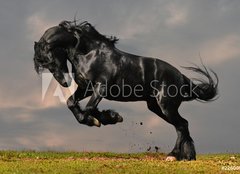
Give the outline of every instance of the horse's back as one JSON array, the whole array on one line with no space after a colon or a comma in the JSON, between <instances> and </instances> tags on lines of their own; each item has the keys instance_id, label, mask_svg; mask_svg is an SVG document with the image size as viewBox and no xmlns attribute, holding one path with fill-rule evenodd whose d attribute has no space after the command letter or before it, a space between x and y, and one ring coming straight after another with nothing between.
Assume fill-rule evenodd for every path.
<instances>
[{"instance_id":1,"label":"horse's back","mask_svg":"<svg viewBox=\"0 0 240 174\"><path fill-rule=\"evenodd\" d=\"M151 83L154 80L162 81L164 80L168 82L169 83L180 83L182 80L182 75L180 71L176 68L170 64L158 58L146 57L140 56L119 51L120 55L120 64L125 64L122 66L126 68L122 69L123 72L127 72L126 77L127 78L131 77L130 80L132 81L136 81L141 82L142 85ZM131 78L136 78L134 79Z\"/></svg>"}]
</instances>

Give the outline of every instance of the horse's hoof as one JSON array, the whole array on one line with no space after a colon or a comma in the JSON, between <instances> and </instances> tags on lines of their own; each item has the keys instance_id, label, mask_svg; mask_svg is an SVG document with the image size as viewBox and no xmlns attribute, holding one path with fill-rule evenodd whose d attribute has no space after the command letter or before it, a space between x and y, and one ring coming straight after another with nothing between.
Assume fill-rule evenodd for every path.
<instances>
[{"instance_id":1,"label":"horse's hoof","mask_svg":"<svg viewBox=\"0 0 240 174\"><path fill-rule=\"evenodd\" d=\"M93 125L99 127L101 126L101 121L100 123L98 119L97 121L97 119L93 117Z\"/></svg>"},{"instance_id":2,"label":"horse's hoof","mask_svg":"<svg viewBox=\"0 0 240 174\"><path fill-rule=\"evenodd\" d=\"M178 160L175 158L177 157L171 156L167 156L166 161L170 161L170 162Z\"/></svg>"}]
</instances>

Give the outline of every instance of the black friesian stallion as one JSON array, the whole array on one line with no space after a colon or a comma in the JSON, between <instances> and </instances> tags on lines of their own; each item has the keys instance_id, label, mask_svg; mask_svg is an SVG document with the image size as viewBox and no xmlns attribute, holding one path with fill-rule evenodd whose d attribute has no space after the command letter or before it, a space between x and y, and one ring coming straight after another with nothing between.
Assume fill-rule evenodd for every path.
<instances>
[{"instance_id":1,"label":"black friesian stallion","mask_svg":"<svg viewBox=\"0 0 240 174\"><path fill-rule=\"evenodd\" d=\"M78 87L74 94L68 99L67 104L79 123L91 126L97 126L111 124L115 124L123 121L122 117L117 113L111 110L100 111L96 108L102 98L118 101L146 101L148 108L154 113L175 127L177 132L177 138L175 146L172 151L168 155L167 160L196 160L196 154L193 142L188 129L188 121L181 117L178 111L180 104L184 101L198 100L207 102L216 99L218 83L218 78L215 72L211 71L214 76L212 77L206 67L202 63L202 68L197 66L186 68L201 74L206 77L207 81L203 80L198 80L194 83L174 67L160 59L144 57L131 54L118 50L115 46L117 39L116 37L107 37L101 34L88 22L83 22L79 24L75 22L63 21L58 25L47 30L38 42L35 42L34 51L35 49L34 62L36 71L39 73L45 68L49 70L60 84L65 87L69 86L71 82L68 76L67 59L72 65L72 70L74 75L74 79L78 85ZM80 107L79 102L90 95L91 97L84 110Z\"/></svg>"}]
</instances>

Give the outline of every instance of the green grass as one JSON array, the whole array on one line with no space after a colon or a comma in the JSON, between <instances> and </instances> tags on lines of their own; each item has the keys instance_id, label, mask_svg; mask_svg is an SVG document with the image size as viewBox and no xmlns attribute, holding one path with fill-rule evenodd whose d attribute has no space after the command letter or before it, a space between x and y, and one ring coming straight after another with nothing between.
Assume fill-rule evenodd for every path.
<instances>
[{"instance_id":1,"label":"green grass","mask_svg":"<svg viewBox=\"0 0 240 174\"><path fill-rule=\"evenodd\" d=\"M164 160L166 156L165 154L157 153L147 153L125 154L110 153L108 152L104 153L88 152L46 152L24 151L0 151L0 173L65 173L77 173L81 174L90 173L96 174L101 173L111 174L126 173L149 173L147 174L156 173L169 173L167 174L176 173L217 173L240 173L240 158L240 154L234 154L198 155L196 161L185 161L167 162ZM222 166L232 167L232 166L239 169L238 171L231 170L231 171L222 170Z\"/></svg>"}]
</instances>

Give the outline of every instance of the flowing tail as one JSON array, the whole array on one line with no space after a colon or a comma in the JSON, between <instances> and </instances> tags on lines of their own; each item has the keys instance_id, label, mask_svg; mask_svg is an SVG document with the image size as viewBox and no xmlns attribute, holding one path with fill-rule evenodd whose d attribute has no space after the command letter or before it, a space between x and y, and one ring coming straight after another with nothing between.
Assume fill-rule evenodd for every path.
<instances>
[{"instance_id":1,"label":"flowing tail","mask_svg":"<svg viewBox=\"0 0 240 174\"><path fill-rule=\"evenodd\" d=\"M190 70L200 74L207 78L207 81L202 79L193 79L193 81L188 78L184 75L183 76L184 80L184 84L188 87L184 90L187 95L185 96L183 96L184 101L197 100L203 102L207 102L216 100L218 95L218 84L219 80L217 75L214 71L210 69L211 72L213 76L211 76L208 69L202 64L203 67L202 68L196 65L193 67L182 67L188 70Z\"/></svg>"}]
</instances>

